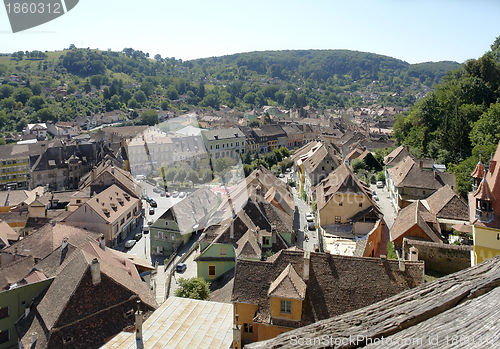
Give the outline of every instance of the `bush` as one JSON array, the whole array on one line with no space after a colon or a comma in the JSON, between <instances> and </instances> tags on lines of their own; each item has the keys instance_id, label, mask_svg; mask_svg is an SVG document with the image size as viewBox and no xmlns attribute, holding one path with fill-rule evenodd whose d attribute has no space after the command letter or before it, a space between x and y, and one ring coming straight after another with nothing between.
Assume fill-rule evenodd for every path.
<instances>
[{"instance_id":1,"label":"bush","mask_svg":"<svg viewBox=\"0 0 500 349\"><path fill-rule=\"evenodd\" d=\"M175 292L175 296L185 298L189 298L193 299L204 300L208 299L210 294L209 283L205 279L201 278L194 278L186 279L181 277L178 281L179 283L179 288Z\"/></svg>"}]
</instances>

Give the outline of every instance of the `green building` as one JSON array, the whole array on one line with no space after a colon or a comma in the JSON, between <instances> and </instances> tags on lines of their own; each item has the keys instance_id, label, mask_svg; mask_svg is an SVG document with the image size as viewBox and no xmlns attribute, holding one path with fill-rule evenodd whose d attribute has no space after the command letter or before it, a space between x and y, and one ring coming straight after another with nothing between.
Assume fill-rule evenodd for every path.
<instances>
[{"instance_id":1,"label":"green building","mask_svg":"<svg viewBox=\"0 0 500 349\"><path fill-rule=\"evenodd\" d=\"M33 281L24 285L18 284L10 285L11 289L0 292L0 349L4 349L13 347L17 347L18 337L15 325L18 319L25 315L26 309L29 309L33 299L50 285L54 278L47 279L42 273L35 271L22 280Z\"/></svg>"}]
</instances>

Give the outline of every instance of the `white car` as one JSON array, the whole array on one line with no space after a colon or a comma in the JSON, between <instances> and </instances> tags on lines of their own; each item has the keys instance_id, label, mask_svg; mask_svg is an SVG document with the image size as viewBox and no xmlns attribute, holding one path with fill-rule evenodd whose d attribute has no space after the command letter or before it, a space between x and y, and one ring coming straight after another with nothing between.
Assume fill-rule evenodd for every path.
<instances>
[{"instance_id":1,"label":"white car","mask_svg":"<svg viewBox=\"0 0 500 349\"><path fill-rule=\"evenodd\" d=\"M180 198L184 198L186 195L186 193L184 192L180 192L178 197Z\"/></svg>"},{"instance_id":2,"label":"white car","mask_svg":"<svg viewBox=\"0 0 500 349\"><path fill-rule=\"evenodd\" d=\"M376 184L377 188L384 188L384 182L382 181L377 181Z\"/></svg>"},{"instance_id":3,"label":"white car","mask_svg":"<svg viewBox=\"0 0 500 349\"><path fill-rule=\"evenodd\" d=\"M307 222L314 222L314 217L312 213L306 213L306 218Z\"/></svg>"},{"instance_id":4,"label":"white car","mask_svg":"<svg viewBox=\"0 0 500 349\"><path fill-rule=\"evenodd\" d=\"M128 240L129 241L126 241L124 246L126 247L124 248L129 248L133 247L136 243L136 240Z\"/></svg>"}]
</instances>

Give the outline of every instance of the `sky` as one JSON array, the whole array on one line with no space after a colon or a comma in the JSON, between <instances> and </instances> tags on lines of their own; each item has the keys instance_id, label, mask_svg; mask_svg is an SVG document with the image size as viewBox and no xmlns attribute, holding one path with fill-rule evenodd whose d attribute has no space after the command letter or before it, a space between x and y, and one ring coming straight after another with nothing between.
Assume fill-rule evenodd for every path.
<instances>
[{"instance_id":1,"label":"sky","mask_svg":"<svg viewBox=\"0 0 500 349\"><path fill-rule=\"evenodd\" d=\"M496 37L500 36L500 0L262 0L245 1L239 0L120 0L80 0L76 7L62 16L32 29L12 34L6 8L0 8L0 53L33 50L47 51L61 50L73 43L77 47L89 47L95 49L119 51L126 47L149 53L152 58L155 54L185 60L254 51L300 49L349 49L386 55L412 63L449 60L461 63L468 59L481 57L488 50Z\"/></svg>"}]
</instances>

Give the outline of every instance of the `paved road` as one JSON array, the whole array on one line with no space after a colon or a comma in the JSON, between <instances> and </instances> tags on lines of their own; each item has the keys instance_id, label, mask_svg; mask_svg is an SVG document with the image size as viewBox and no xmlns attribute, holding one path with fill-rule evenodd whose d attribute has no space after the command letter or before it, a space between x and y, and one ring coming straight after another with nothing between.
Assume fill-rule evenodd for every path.
<instances>
[{"instance_id":1,"label":"paved road","mask_svg":"<svg viewBox=\"0 0 500 349\"><path fill-rule=\"evenodd\" d=\"M393 206L388 197L388 192L385 187L380 189L375 186L371 184L370 189L376 192L379 199L377 202L384 215L384 219L389 229L391 228L397 215L397 213Z\"/></svg>"},{"instance_id":2,"label":"paved road","mask_svg":"<svg viewBox=\"0 0 500 349\"><path fill-rule=\"evenodd\" d=\"M170 289L169 296L173 296L175 295L175 291L179 286L178 281L180 277L187 279L195 277L197 277L197 266L195 260L194 262L195 255L196 257L196 252L194 252L183 262L187 264L187 269L183 272L181 273L175 272L171 281L171 285ZM175 265L173 262L173 266L176 266L176 262Z\"/></svg>"}]
</instances>

